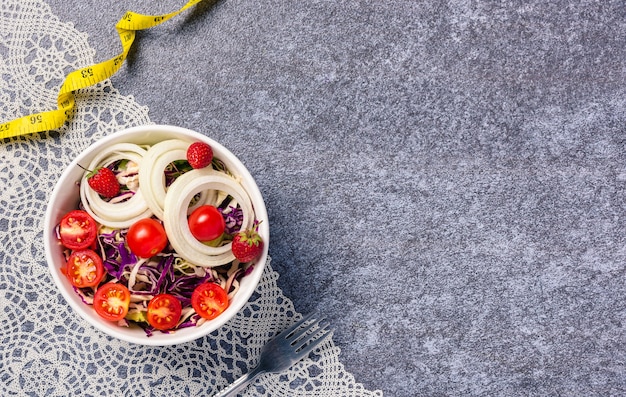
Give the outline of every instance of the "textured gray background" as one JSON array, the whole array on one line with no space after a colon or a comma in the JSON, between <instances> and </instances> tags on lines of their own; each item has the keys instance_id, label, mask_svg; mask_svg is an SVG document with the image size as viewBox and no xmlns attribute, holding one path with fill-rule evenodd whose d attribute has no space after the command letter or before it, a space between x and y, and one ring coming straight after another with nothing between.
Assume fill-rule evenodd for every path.
<instances>
[{"instance_id":1,"label":"textured gray background","mask_svg":"<svg viewBox=\"0 0 626 397\"><path fill-rule=\"evenodd\" d=\"M320 307L336 327L335 340L346 368L369 389L382 389L386 396L489 395L534 395L603 396L626 394L626 134L626 8L623 1L270 1L225 1L205 3L155 29L140 33L126 65L112 79L115 87L149 108L152 121L200 130L230 148L249 167L266 199L270 216L272 265L281 275L279 285L301 313ZM152 14L175 10L185 1L135 1L116 2L51 0L54 13L88 34L98 62L116 55L121 48L113 26L127 9Z\"/></svg>"}]
</instances>

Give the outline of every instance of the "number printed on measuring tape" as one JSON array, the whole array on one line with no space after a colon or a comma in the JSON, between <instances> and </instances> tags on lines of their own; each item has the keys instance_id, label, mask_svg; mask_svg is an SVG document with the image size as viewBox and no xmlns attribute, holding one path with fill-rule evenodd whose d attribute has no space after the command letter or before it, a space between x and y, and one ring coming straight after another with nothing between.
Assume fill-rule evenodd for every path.
<instances>
[{"instance_id":1,"label":"number printed on measuring tape","mask_svg":"<svg viewBox=\"0 0 626 397\"><path fill-rule=\"evenodd\" d=\"M100 63L81 68L68 74L59 90L57 102L58 109L24 116L7 122L0 122L0 139L8 138L60 128L67 120L75 105L74 91L93 85L109 78L118 71L126 58L136 36L135 31L147 29L154 27L181 13L187 9L199 3L204 0L190 0L181 8L173 12L162 15L145 15L127 11L115 26L123 48L122 53L110 59Z\"/></svg>"},{"instance_id":2,"label":"number printed on measuring tape","mask_svg":"<svg viewBox=\"0 0 626 397\"><path fill-rule=\"evenodd\" d=\"M81 72L82 77L85 78L93 77L93 68L89 67L90 68L83 69Z\"/></svg>"}]
</instances>

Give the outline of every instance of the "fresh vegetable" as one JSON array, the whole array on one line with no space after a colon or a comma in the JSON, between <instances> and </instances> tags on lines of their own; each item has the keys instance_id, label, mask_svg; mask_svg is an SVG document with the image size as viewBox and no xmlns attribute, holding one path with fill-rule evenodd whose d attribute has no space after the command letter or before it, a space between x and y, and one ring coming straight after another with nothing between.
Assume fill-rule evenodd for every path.
<instances>
[{"instance_id":1,"label":"fresh vegetable","mask_svg":"<svg viewBox=\"0 0 626 397\"><path fill-rule=\"evenodd\" d=\"M118 283L107 283L100 286L95 293L93 302L93 306L98 315L99 315L104 319L110 321L121 321L126 315L128 313L130 301L130 293L127 287Z\"/></svg>"},{"instance_id":2,"label":"fresh vegetable","mask_svg":"<svg viewBox=\"0 0 626 397\"><path fill-rule=\"evenodd\" d=\"M253 227L254 228L239 232L234 236L232 244L232 250L235 257L242 262L249 262L257 258L263 252L263 241L261 237L258 233L258 224Z\"/></svg>"},{"instance_id":3,"label":"fresh vegetable","mask_svg":"<svg viewBox=\"0 0 626 397\"><path fill-rule=\"evenodd\" d=\"M95 220L86 212L82 210L73 210L66 214L62 219L59 225L59 236L62 245L71 250L80 250L91 246L95 241L97 234L97 225Z\"/></svg>"},{"instance_id":4,"label":"fresh vegetable","mask_svg":"<svg viewBox=\"0 0 626 397\"><path fill-rule=\"evenodd\" d=\"M220 237L224 233L226 225L224 218L217 208L211 205L203 205L194 210L188 218L188 222L191 233L196 239L202 242L206 242L214 240Z\"/></svg>"},{"instance_id":5,"label":"fresh vegetable","mask_svg":"<svg viewBox=\"0 0 626 397\"><path fill-rule=\"evenodd\" d=\"M166 233L161 223L151 218L144 218L134 223L128 230L127 239L128 246L132 253L142 258L149 258L161 252L166 246L168 241Z\"/></svg>"},{"instance_id":6,"label":"fresh vegetable","mask_svg":"<svg viewBox=\"0 0 626 397\"><path fill-rule=\"evenodd\" d=\"M187 164L187 167L180 163L181 159L186 163L185 157L189 142L178 139L171 139L159 142L149 147L142 159L139 169L138 177L144 199L148 207L157 218L163 220L164 202L168 189L172 181L168 176L168 168L171 168L176 162L180 162L178 166L171 170L176 173L178 167L188 170L192 168Z\"/></svg>"},{"instance_id":7,"label":"fresh vegetable","mask_svg":"<svg viewBox=\"0 0 626 397\"><path fill-rule=\"evenodd\" d=\"M99 284L105 273L102 260L97 253L90 249L85 249L83 250L73 251L66 262L65 274L72 285L78 288L93 287Z\"/></svg>"},{"instance_id":8,"label":"fresh vegetable","mask_svg":"<svg viewBox=\"0 0 626 397\"><path fill-rule=\"evenodd\" d=\"M204 168L210 165L212 161L213 157L213 152L211 146L204 142L193 142L189 147L186 154L187 159L192 168L199 169Z\"/></svg>"},{"instance_id":9,"label":"fresh vegetable","mask_svg":"<svg viewBox=\"0 0 626 397\"><path fill-rule=\"evenodd\" d=\"M232 235L240 230L243 222L243 212L240 208L230 205L227 207L218 209L222 214L224 218L225 222L225 233Z\"/></svg>"},{"instance_id":10,"label":"fresh vegetable","mask_svg":"<svg viewBox=\"0 0 626 397\"><path fill-rule=\"evenodd\" d=\"M102 196L108 198L112 198L118 195L120 191L120 185L115 175L111 169L104 167L98 167L87 175L88 184L93 190Z\"/></svg>"},{"instance_id":11,"label":"fresh vegetable","mask_svg":"<svg viewBox=\"0 0 626 397\"><path fill-rule=\"evenodd\" d=\"M194 290L191 301L192 306L197 313L202 317L209 320L216 318L220 314L228 307L229 303L228 296L225 290L219 285L211 282L207 282L200 285Z\"/></svg>"},{"instance_id":12,"label":"fresh vegetable","mask_svg":"<svg viewBox=\"0 0 626 397\"><path fill-rule=\"evenodd\" d=\"M147 310L147 320L151 326L159 330L168 330L174 328L180 319L182 311L182 306L179 300L175 296L168 294L159 294L150 300Z\"/></svg>"}]
</instances>

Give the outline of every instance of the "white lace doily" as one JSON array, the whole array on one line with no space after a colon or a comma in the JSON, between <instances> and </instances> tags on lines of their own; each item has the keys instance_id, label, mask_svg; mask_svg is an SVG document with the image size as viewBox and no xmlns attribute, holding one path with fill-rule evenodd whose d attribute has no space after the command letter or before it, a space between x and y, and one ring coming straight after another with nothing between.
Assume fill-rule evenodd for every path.
<instances>
[{"instance_id":1,"label":"white lace doily","mask_svg":"<svg viewBox=\"0 0 626 397\"><path fill-rule=\"evenodd\" d=\"M222 329L195 342L162 348L133 345L107 337L76 316L55 288L44 259L42 236L43 220L47 200L61 172L79 152L101 137L123 128L150 123L147 108L138 105L133 98L121 96L108 81L78 92L76 114L61 130L4 140L0 145L0 297L0 396L118 396L122 395L163 396L206 396L222 388L255 364L262 345L273 335L299 318L291 301L282 294L276 283L278 276L269 263L255 295L240 313ZM94 52L87 43L87 36L76 31L71 24L60 22L43 0L2 0L0 7L0 121L55 108L57 91L67 72L94 63ZM382 396L381 392L366 391L339 362L339 349L329 337L321 349L283 374L264 376L246 391L247 395L298 396Z\"/></svg>"}]
</instances>

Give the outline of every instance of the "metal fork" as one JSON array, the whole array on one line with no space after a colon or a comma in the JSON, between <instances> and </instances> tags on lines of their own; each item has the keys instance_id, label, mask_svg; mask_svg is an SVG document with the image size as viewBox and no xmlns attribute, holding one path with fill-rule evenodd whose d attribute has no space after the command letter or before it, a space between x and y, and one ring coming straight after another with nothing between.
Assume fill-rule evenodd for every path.
<instances>
[{"instance_id":1,"label":"metal fork","mask_svg":"<svg viewBox=\"0 0 626 397\"><path fill-rule=\"evenodd\" d=\"M213 396L218 397L236 396L237 392L243 389L260 375L267 372L272 373L277 373L286 370L295 363L308 356L332 331L333 330L327 328L329 324L319 325L324 318L314 319L315 311L306 316L289 328L276 336L262 347L259 363L254 369L236 380L225 389ZM312 329L318 326L320 326L316 329Z\"/></svg>"}]
</instances>

